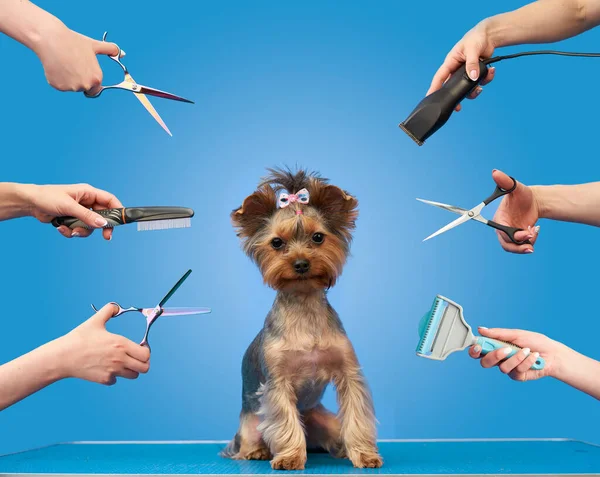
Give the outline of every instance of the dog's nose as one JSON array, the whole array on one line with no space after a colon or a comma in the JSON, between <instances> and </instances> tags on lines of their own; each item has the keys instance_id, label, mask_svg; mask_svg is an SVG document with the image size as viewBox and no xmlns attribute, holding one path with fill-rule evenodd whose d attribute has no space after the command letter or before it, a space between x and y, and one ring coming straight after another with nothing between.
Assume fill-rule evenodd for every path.
<instances>
[{"instance_id":1,"label":"dog's nose","mask_svg":"<svg viewBox=\"0 0 600 477\"><path fill-rule=\"evenodd\" d=\"M293 267L294 265L294 270L299 274L303 274L307 273L310 267L310 264L308 260L303 259L299 259L294 262Z\"/></svg>"}]
</instances>

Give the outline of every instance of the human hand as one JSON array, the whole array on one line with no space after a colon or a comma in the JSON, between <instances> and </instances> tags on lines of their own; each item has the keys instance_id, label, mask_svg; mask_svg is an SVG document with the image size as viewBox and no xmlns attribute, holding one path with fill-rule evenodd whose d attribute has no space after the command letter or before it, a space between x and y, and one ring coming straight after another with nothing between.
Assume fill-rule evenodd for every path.
<instances>
[{"instance_id":1,"label":"human hand","mask_svg":"<svg viewBox=\"0 0 600 477\"><path fill-rule=\"evenodd\" d=\"M117 311L116 307L109 303L102 308L93 316L63 337L55 341L61 349L57 354L62 363L62 377L72 377L107 385L115 385L117 377L123 377L129 379L136 379L140 373L147 373L149 369L150 352L148 348L139 345L121 336L108 332L105 326Z\"/></svg>"},{"instance_id":2,"label":"human hand","mask_svg":"<svg viewBox=\"0 0 600 477\"><path fill-rule=\"evenodd\" d=\"M123 207L120 201L110 193L93 187L87 184L78 184L76 185L52 185L30 186L26 195L30 206L31 215L44 223L49 223L54 218L60 216L73 216L81 220L91 227L98 228L106 225L106 219L89 209L97 210ZM71 229L63 225L58 227L58 231L67 238L76 237L88 237L94 230L79 228ZM102 234L107 241L112 239L112 229L103 229Z\"/></svg>"},{"instance_id":3,"label":"human hand","mask_svg":"<svg viewBox=\"0 0 600 477\"><path fill-rule=\"evenodd\" d=\"M566 346L551 339L542 334L523 330L505 329L487 329L480 326L479 331L482 336L515 344L523 349L507 359L504 359L511 349L507 347L493 351L481 357L481 348L478 344L469 348L469 355L475 359L480 359L481 367L488 368L498 366L501 372L510 376L515 381L531 381L547 376L555 377L568 349ZM545 361L544 369L539 370L530 369L540 355Z\"/></svg>"},{"instance_id":4,"label":"human hand","mask_svg":"<svg viewBox=\"0 0 600 477\"><path fill-rule=\"evenodd\" d=\"M440 89L453 73L455 73L459 67L466 63L466 69L467 73L472 80L479 78L479 60L483 58L488 58L492 56L495 48L487 32L485 20L467 32L464 36L450 51L447 55L443 63L433 77L427 96ZM482 90L481 86L486 85L494 79L495 71L495 67L489 67L487 75L467 98L474 99L480 94ZM458 104L454 110L460 111L462 105Z\"/></svg>"},{"instance_id":5,"label":"human hand","mask_svg":"<svg viewBox=\"0 0 600 477\"><path fill-rule=\"evenodd\" d=\"M516 241L522 241L529 240L531 244L525 244L519 245L512 243L504 232L496 231L501 245L504 250L515 253L533 253L534 244L537 239L540 227L535 225L540 216L539 211L539 203L532 188L517 182L517 186L513 192L504 196L494 216L493 220L500 224L523 229L523 231L516 232L514 236ZM491 175L497 185L504 189L510 189L513 185L512 179L504 173L495 169Z\"/></svg>"},{"instance_id":6,"label":"human hand","mask_svg":"<svg viewBox=\"0 0 600 477\"><path fill-rule=\"evenodd\" d=\"M115 56L119 53L118 47L112 43L95 40L71 30L59 20L52 17L47 26L33 48L42 63L47 81L51 86L60 91L84 91L94 95L99 91L102 83L103 75L96 56L99 54ZM121 57L125 55L121 52Z\"/></svg>"}]
</instances>

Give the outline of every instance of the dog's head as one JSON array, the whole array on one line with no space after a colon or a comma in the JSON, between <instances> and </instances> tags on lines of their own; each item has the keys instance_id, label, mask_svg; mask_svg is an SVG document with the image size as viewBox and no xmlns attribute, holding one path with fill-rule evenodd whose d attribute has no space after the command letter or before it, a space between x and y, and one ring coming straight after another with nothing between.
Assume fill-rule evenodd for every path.
<instances>
[{"instance_id":1,"label":"dog's head","mask_svg":"<svg viewBox=\"0 0 600 477\"><path fill-rule=\"evenodd\" d=\"M244 200L242 205L230 214L245 252L258 266L266 283L276 290L305 291L328 288L334 285L341 273L347 258L358 213L356 199L340 188L330 184L318 175L301 170L294 172L275 169L259 184L258 189Z\"/></svg>"}]
</instances>

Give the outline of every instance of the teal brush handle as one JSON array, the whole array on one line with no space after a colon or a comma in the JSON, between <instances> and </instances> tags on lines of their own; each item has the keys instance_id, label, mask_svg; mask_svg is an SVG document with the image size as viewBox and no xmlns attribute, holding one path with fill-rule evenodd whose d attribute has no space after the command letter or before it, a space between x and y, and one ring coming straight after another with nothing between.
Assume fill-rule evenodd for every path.
<instances>
[{"instance_id":1,"label":"teal brush handle","mask_svg":"<svg viewBox=\"0 0 600 477\"><path fill-rule=\"evenodd\" d=\"M476 344L480 345L482 350L480 355L485 355L493 351L504 348L509 347L512 351L508 354L506 358L510 358L515 354L522 349L514 344L501 341L489 338L478 336L476 339ZM536 370L540 370L544 368L545 362L543 358L539 356L536 361L530 369Z\"/></svg>"}]
</instances>

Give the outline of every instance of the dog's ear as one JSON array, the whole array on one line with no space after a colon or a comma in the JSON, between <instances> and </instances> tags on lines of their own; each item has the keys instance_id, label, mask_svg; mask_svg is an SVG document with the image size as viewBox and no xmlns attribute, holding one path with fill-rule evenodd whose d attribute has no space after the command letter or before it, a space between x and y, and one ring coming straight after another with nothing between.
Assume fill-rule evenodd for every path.
<instances>
[{"instance_id":1,"label":"dog's ear","mask_svg":"<svg viewBox=\"0 0 600 477\"><path fill-rule=\"evenodd\" d=\"M339 233L348 241L351 237L351 232L355 227L355 223L358 216L358 200L337 186L325 184L317 180L313 180L311 185L310 194L310 205L316 208L323 216L328 225L334 233Z\"/></svg>"},{"instance_id":2,"label":"dog's ear","mask_svg":"<svg viewBox=\"0 0 600 477\"><path fill-rule=\"evenodd\" d=\"M254 235L264 226L266 222L276 211L276 196L274 190L268 186L263 186L245 199L242 205L231 213L231 219L234 226L237 230L238 237L250 237Z\"/></svg>"}]
</instances>

